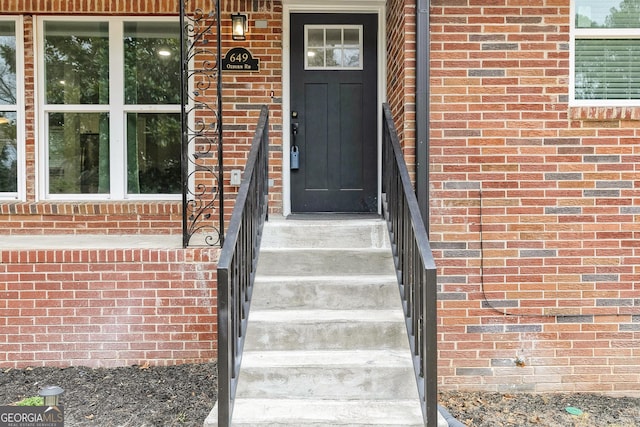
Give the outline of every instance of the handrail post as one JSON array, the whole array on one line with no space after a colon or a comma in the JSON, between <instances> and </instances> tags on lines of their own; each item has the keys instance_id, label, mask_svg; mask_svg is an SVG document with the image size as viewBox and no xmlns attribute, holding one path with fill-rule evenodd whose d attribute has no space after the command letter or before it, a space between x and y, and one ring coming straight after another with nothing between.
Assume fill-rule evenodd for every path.
<instances>
[{"instance_id":1,"label":"handrail post","mask_svg":"<svg viewBox=\"0 0 640 427\"><path fill-rule=\"evenodd\" d=\"M427 425L436 427L438 418L437 399L437 285L437 277L435 268L431 269L427 269L423 272L426 275L424 283L428 285L424 287L423 298L423 305L425 308L424 340L423 359L423 370L425 378L425 399L427 422L432 421Z\"/></svg>"},{"instance_id":2,"label":"handrail post","mask_svg":"<svg viewBox=\"0 0 640 427\"><path fill-rule=\"evenodd\" d=\"M218 412L219 426L225 426L221 420L231 420L231 415L230 411L231 405L230 387L220 386L224 384L229 384L232 377L230 370L230 365L229 361L233 359L231 352L231 347L229 341L231 335L229 317L229 273L228 269L218 268L217 276L218 286L217 299L218 335Z\"/></svg>"}]
</instances>

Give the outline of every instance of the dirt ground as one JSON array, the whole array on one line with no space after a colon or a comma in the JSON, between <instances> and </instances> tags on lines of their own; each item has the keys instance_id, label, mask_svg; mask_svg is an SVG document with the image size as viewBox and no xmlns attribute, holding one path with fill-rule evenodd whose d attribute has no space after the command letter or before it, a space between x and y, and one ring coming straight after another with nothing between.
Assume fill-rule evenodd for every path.
<instances>
[{"instance_id":1,"label":"dirt ground","mask_svg":"<svg viewBox=\"0 0 640 427\"><path fill-rule=\"evenodd\" d=\"M65 426L140 427L201 426L216 400L216 364L192 364L166 367L137 366L107 369L92 369L80 367L58 368L8 369L0 370L0 405L12 404L26 397L36 396L41 388L47 385L58 385L65 390L61 400L65 413ZM640 398L614 398L591 394L517 394L442 392L438 400L456 419L470 427L517 427L640 427ZM582 415L570 415L566 407L581 409Z\"/></svg>"}]
</instances>

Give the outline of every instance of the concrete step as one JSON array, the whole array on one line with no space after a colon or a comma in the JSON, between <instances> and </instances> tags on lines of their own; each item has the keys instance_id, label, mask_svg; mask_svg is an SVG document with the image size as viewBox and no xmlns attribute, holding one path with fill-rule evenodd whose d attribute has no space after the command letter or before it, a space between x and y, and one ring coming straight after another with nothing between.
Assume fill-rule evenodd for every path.
<instances>
[{"instance_id":1,"label":"concrete step","mask_svg":"<svg viewBox=\"0 0 640 427\"><path fill-rule=\"evenodd\" d=\"M243 356L241 376L237 393L237 398L302 398L325 399L418 399L410 356L406 351L303 351L287 352L283 351L245 352ZM414 387L406 386L414 383Z\"/></svg>"},{"instance_id":2,"label":"concrete step","mask_svg":"<svg viewBox=\"0 0 640 427\"><path fill-rule=\"evenodd\" d=\"M378 276L354 276L347 279L343 276L320 276L307 277L271 276L260 276L256 279L251 308L255 310L284 309L322 309L328 307L332 309L396 309L400 307L396 275L380 275Z\"/></svg>"},{"instance_id":3,"label":"concrete step","mask_svg":"<svg viewBox=\"0 0 640 427\"><path fill-rule=\"evenodd\" d=\"M423 427L422 415L419 406L405 400L351 400L347 401L323 399L318 400L296 399L236 399L233 420L233 427L249 427L268 426L272 427L297 426L330 427L334 426L351 427L384 426ZM208 420L213 416L214 410L207 419ZM217 424L209 424L205 423L205 427Z\"/></svg>"},{"instance_id":4,"label":"concrete step","mask_svg":"<svg viewBox=\"0 0 640 427\"><path fill-rule=\"evenodd\" d=\"M370 276L395 274L395 268L390 257L390 249L362 249L358 250L327 248L307 249L288 249L261 248L256 275L273 276L323 276L370 275Z\"/></svg>"},{"instance_id":5,"label":"concrete step","mask_svg":"<svg viewBox=\"0 0 640 427\"><path fill-rule=\"evenodd\" d=\"M251 310L244 349L248 351L265 350L358 350L408 348L408 341L402 311L399 307L397 310Z\"/></svg>"},{"instance_id":6,"label":"concrete step","mask_svg":"<svg viewBox=\"0 0 640 427\"><path fill-rule=\"evenodd\" d=\"M382 220L376 219L322 221L312 220L295 221L279 219L273 219L264 224L261 248L347 248L351 249L360 248L389 248L386 226Z\"/></svg>"}]
</instances>

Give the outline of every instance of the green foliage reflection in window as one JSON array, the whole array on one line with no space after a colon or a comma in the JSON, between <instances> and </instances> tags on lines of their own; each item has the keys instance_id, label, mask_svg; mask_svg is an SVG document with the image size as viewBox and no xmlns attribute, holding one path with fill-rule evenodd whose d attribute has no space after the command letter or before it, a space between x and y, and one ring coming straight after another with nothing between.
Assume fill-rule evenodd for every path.
<instances>
[{"instance_id":1,"label":"green foliage reflection in window","mask_svg":"<svg viewBox=\"0 0 640 427\"><path fill-rule=\"evenodd\" d=\"M65 22L53 21L44 23L45 39L45 66L46 104L109 104L109 59L108 22Z\"/></svg>"},{"instance_id":2,"label":"green foliage reflection in window","mask_svg":"<svg viewBox=\"0 0 640 427\"><path fill-rule=\"evenodd\" d=\"M124 28L125 104L180 104L180 56L179 23L167 22L148 22L136 23L126 22Z\"/></svg>"}]
</instances>

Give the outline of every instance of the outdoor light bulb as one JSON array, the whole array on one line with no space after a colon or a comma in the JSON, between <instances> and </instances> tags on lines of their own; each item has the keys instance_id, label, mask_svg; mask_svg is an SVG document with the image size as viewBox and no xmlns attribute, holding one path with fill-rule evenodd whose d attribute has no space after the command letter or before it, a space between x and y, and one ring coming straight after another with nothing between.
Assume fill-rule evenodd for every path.
<instances>
[{"instance_id":1,"label":"outdoor light bulb","mask_svg":"<svg viewBox=\"0 0 640 427\"><path fill-rule=\"evenodd\" d=\"M307 53L308 57L313 57L317 54L314 52L310 51Z\"/></svg>"},{"instance_id":2,"label":"outdoor light bulb","mask_svg":"<svg viewBox=\"0 0 640 427\"><path fill-rule=\"evenodd\" d=\"M66 81L65 80L61 80L58 82L62 85L65 85L66 83Z\"/></svg>"},{"instance_id":3,"label":"outdoor light bulb","mask_svg":"<svg viewBox=\"0 0 640 427\"><path fill-rule=\"evenodd\" d=\"M238 35L242 34L244 32L244 28L243 24L241 20L236 20L234 28L234 33Z\"/></svg>"},{"instance_id":4,"label":"outdoor light bulb","mask_svg":"<svg viewBox=\"0 0 640 427\"><path fill-rule=\"evenodd\" d=\"M158 51L158 55L163 57L167 57L171 56L171 52L167 49L163 48L159 50Z\"/></svg>"}]
</instances>

